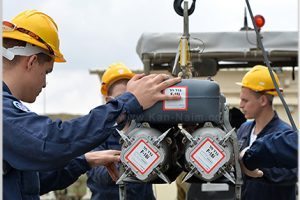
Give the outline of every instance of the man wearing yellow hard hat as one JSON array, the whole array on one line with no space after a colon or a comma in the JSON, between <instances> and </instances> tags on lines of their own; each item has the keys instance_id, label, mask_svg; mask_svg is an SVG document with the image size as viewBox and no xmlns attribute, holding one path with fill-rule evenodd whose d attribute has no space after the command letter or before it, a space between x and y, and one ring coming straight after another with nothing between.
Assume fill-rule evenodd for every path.
<instances>
[{"instance_id":1,"label":"man wearing yellow hard hat","mask_svg":"<svg viewBox=\"0 0 300 200\"><path fill-rule=\"evenodd\" d=\"M101 88L101 92L106 102L110 101L122 94L126 91L127 82L135 75L127 66L122 63L112 63L106 70L103 75L101 79L102 83ZM100 166L89 170L87 174L88 176L87 184L92 193L91 200L106 199L115 200L119 200L119 188L115 181L111 179L108 172L105 167ZM124 183L125 185L126 199L145 200L153 200L154 198L152 187L152 184L128 183ZM120 137L119 133L116 131L112 133L106 141L94 150L100 151L110 149L114 149L121 150Z\"/></svg>"},{"instance_id":2,"label":"man wearing yellow hard hat","mask_svg":"<svg viewBox=\"0 0 300 200\"><path fill-rule=\"evenodd\" d=\"M241 85L240 100L240 107L245 117L248 121L242 124L237 133L238 139L241 146L240 150L250 147L255 140L260 138L267 137L273 134L279 134L287 131L291 131L292 127L280 119L273 107L273 100L274 96L278 96L276 89L272 81L271 76L267 67L261 65L257 65L247 72L243 78L241 83L236 84ZM265 199L280 200L296 200L297 169L273 168L266 168L258 169L253 173L245 168L241 162L242 168L244 172L242 190L242 199L253 200ZM277 83L280 86L279 80L275 72L273 71L274 76Z\"/></svg>"},{"instance_id":3,"label":"man wearing yellow hard hat","mask_svg":"<svg viewBox=\"0 0 300 200\"><path fill-rule=\"evenodd\" d=\"M52 71L54 62L66 62L59 46L58 27L50 16L36 10L28 10L19 14L11 21L3 21L2 29L3 45L2 49L3 61L3 198L8 200L29 199L39 199L40 190L39 172L59 169L67 165L70 160L91 150L106 140L116 127L116 121L121 126L124 119L135 114L140 114L143 110L150 107L159 100L171 100L181 98L177 96L169 96L160 92L164 89L180 81L179 78L170 79L164 74L146 76L142 75L135 75L127 84L126 92L105 105L94 108L87 115L68 121L63 122L59 120L53 121L47 117L39 115L29 110L22 102L33 103L46 84L46 75ZM49 188L52 182L48 183Z\"/></svg>"}]
</instances>

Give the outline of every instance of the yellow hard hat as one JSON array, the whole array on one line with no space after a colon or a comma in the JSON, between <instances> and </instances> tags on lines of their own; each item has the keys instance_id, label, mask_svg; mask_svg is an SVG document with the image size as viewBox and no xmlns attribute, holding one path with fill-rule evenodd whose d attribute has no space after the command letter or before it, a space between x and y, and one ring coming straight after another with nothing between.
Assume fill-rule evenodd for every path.
<instances>
[{"instance_id":1,"label":"yellow hard hat","mask_svg":"<svg viewBox=\"0 0 300 200\"><path fill-rule=\"evenodd\" d=\"M266 92L266 93L274 96L278 96L274 85L267 67L265 66L260 65L256 65L249 71L245 74L243 78L241 83L237 83L237 84L250 89L257 92ZM277 75L273 70L273 72L277 85L280 86L280 83Z\"/></svg>"},{"instance_id":2,"label":"yellow hard hat","mask_svg":"<svg viewBox=\"0 0 300 200\"><path fill-rule=\"evenodd\" d=\"M17 27L11 31L3 30L2 34L3 38L9 38L24 41L31 44L35 45L47 50L53 50L55 62L65 62L63 55L59 49L59 45L58 28L56 24L53 19L49 16L43 13L36 10L28 10L23 12L22 12L15 17L11 22L11 23ZM21 30L24 29L25 31ZM26 32L29 31L30 33ZM33 36L31 35L36 34Z\"/></svg>"},{"instance_id":3,"label":"yellow hard hat","mask_svg":"<svg viewBox=\"0 0 300 200\"><path fill-rule=\"evenodd\" d=\"M102 95L107 96L108 91L110 86L115 82L122 79L130 79L135 75L128 67L121 63L114 63L113 65L112 63L104 73L102 77L102 81L101 90Z\"/></svg>"}]
</instances>

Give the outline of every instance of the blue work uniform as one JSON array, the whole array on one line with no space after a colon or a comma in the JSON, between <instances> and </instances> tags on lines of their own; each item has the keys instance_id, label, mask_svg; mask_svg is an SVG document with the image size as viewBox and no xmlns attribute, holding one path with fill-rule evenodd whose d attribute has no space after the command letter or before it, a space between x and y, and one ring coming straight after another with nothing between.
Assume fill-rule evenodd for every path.
<instances>
[{"instance_id":1,"label":"blue work uniform","mask_svg":"<svg viewBox=\"0 0 300 200\"><path fill-rule=\"evenodd\" d=\"M87 172L88 177L87 184L92 193L91 199L94 200L106 199L111 200L119 200L119 186L111 178L106 168L102 166L98 166L91 169ZM143 200L153 200L154 198L152 187L152 184L127 183L125 183L126 191L126 199ZM112 133L106 141L94 150L103 150L112 149L121 150L121 146L119 142L120 137L116 130L114 133Z\"/></svg>"},{"instance_id":2,"label":"blue work uniform","mask_svg":"<svg viewBox=\"0 0 300 200\"><path fill-rule=\"evenodd\" d=\"M30 112L18 99L14 97L5 83L3 81L3 173L3 198L8 200L29 199L39 199L40 189L39 172L61 169L71 160L76 157L82 155L98 146L107 139L107 138L115 128L117 117L124 113L129 116L142 113L142 108L135 97L130 93L126 93L109 102L105 105L97 107L91 110L89 114L79 118L66 121L57 120L53 121L49 118L45 116L40 116L33 112Z\"/></svg>"},{"instance_id":3,"label":"blue work uniform","mask_svg":"<svg viewBox=\"0 0 300 200\"><path fill-rule=\"evenodd\" d=\"M242 196L242 200L264 200L268 199L277 200L295 200L296 198L297 169L295 167L294 169L278 168L272 167L274 168L260 168L264 173L263 177L259 178L254 178L243 175ZM284 132L292 129L288 124L284 122L278 117L277 112L272 119L263 129L257 136L257 139L272 134L280 132ZM251 133L252 130L255 125L255 121L248 121L243 124L240 128L237 133L240 146L241 146L241 150L248 146L249 146ZM275 148L282 148L279 146Z\"/></svg>"},{"instance_id":4,"label":"blue work uniform","mask_svg":"<svg viewBox=\"0 0 300 200\"><path fill-rule=\"evenodd\" d=\"M90 170L91 168L83 155L72 160L64 167L60 169L52 171L43 172L39 172L40 190L40 195L46 194L47 193L51 191L64 189L71 185L72 184L83 174Z\"/></svg>"},{"instance_id":5,"label":"blue work uniform","mask_svg":"<svg viewBox=\"0 0 300 200\"><path fill-rule=\"evenodd\" d=\"M287 131L275 133L267 135L260 139L255 141L252 145L251 148L246 151L243 157L243 162L248 169L253 170L257 168L283 167L290 168L298 168L298 132L293 130L287 130Z\"/></svg>"}]
</instances>

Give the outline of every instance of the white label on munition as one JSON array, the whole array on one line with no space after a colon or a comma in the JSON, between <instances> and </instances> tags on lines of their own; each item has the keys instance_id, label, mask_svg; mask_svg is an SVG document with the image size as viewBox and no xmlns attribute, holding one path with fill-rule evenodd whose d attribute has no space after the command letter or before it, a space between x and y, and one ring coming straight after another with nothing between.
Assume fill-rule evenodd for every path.
<instances>
[{"instance_id":1,"label":"white label on munition","mask_svg":"<svg viewBox=\"0 0 300 200\"><path fill-rule=\"evenodd\" d=\"M192 160L194 160L200 168L202 168L205 172L209 174L225 157L225 156L220 147L219 147L209 138L208 138L202 142L199 146L200 147L196 148L192 153L191 151L191 156Z\"/></svg>"},{"instance_id":2,"label":"white label on munition","mask_svg":"<svg viewBox=\"0 0 300 200\"><path fill-rule=\"evenodd\" d=\"M164 94L171 95L177 95L181 97L181 99L179 100L171 100L163 101L163 110L187 110L188 108L188 91L187 86L174 86L167 88L164 90Z\"/></svg>"},{"instance_id":3,"label":"white label on munition","mask_svg":"<svg viewBox=\"0 0 300 200\"><path fill-rule=\"evenodd\" d=\"M145 174L150 168L158 159L160 156L146 143L144 139L142 139L134 146L133 147L131 151L129 151L127 155L125 155L126 160L137 170L142 174Z\"/></svg>"}]
</instances>

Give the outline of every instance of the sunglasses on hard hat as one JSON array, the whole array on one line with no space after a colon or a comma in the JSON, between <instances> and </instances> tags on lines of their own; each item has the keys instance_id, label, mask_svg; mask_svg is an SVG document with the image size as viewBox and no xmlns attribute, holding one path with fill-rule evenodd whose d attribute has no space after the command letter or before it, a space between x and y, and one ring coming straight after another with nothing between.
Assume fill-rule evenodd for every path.
<instances>
[{"instance_id":1,"label":"sunglasses on hard hat","mask_svg":"<svg viewBox=\"0 0 300 200\"><path fill-rule=\"evenodd\" d=\"M7 21L3 21L2 31L12 31L16 30L20 32L28 35L40 42L44 44L48 49L51 55L54 55L54 52L50 45L46 43L43 39L36 34L24 28L16 26L16 25L12 23Z\"/></svg>"}]
</instances>

